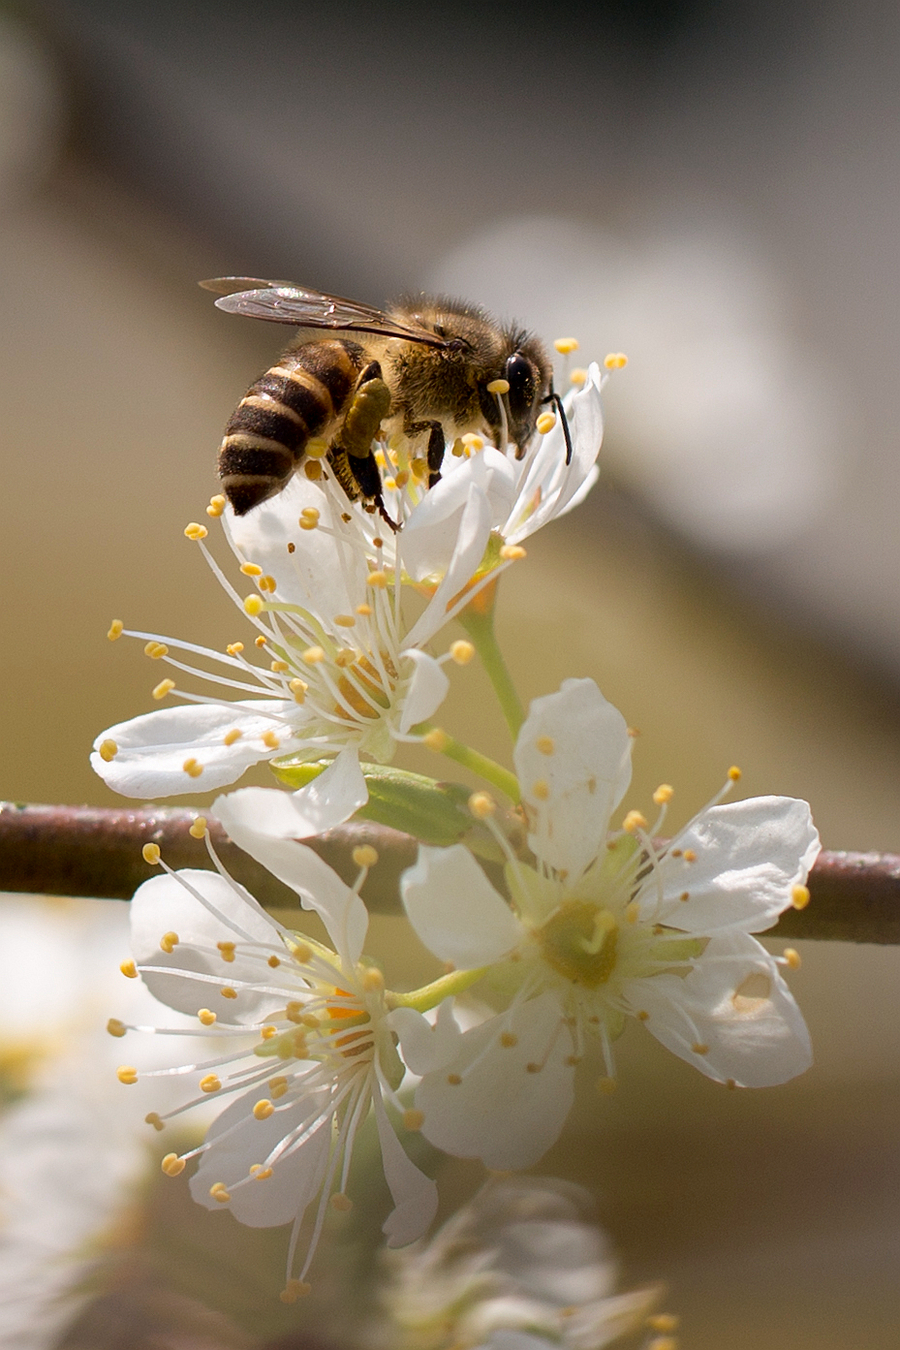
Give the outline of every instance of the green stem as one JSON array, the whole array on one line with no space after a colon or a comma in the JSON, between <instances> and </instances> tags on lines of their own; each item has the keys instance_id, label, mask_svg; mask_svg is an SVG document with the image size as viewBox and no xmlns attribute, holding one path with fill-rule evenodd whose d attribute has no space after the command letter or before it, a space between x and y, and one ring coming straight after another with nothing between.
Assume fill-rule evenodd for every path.
<instances>
[{"instance_id":1,"label":"green stem","mask_svg":"<svg viewBox=\"0 0 900 1350\"><path fill-rule=\"evenodd\" d=\"M441 728L437 728L429 723L421 723L412 729L414 734L425 736L430 732L440 739L440 744L431 746L453 761L468 768L496 787L515 803L519 803L521 795L518 781L515 775L491 758L484 755L452 737Z\"/></svg>"},{"instance_id":2,"label":"green stem","mask_svg":"<svg viewBox=\"0 0 900 1350\"><path fill-rule=\"evenodd\" d=\"M525 711L514 685L497 640L494 627L494 607L492 603L486 612L480 612L471 604L458 615L458 620L466 631L475 647L496 694L511 735L515 742L525 718Z\"/></svg>"},{"instance_id":3,"label":"green stem","mask_svg":"<svg viewBox=\"0 0 900 1350\"><path fill-rule=\"evenodd\" d=\"M490 967L481 967L472 969L454 971L417 990L403 994L386 992L386 1001L389 1008L408 1007L423 1013L436 1007L446 998L463 992L483 977Z\"/></svg>"}]
</instances>

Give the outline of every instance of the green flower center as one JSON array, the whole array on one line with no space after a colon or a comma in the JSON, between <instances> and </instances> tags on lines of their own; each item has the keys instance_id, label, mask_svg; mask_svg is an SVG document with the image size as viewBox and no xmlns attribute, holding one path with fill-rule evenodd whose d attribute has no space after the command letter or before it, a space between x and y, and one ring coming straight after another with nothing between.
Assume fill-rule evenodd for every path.
<instances>
[{"instance_id":1,"label":"green flower center","mask_svg":"<svg viewBox=\"0 0 900 1350\"><path fill-rule=\"evenodd\" d=\"M588 988L595 988L607 982L615 968L618 949L619 925L612 911L583 900L571 900L564 903L536 933L543 957L551 967L570 981Z\"/></svg>"}]
</instances>

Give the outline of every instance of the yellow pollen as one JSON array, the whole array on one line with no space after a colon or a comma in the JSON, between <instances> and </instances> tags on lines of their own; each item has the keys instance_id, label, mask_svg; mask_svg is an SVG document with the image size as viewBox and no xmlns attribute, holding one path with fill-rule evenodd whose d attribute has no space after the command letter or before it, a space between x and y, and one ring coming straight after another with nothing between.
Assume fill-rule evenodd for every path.
<instances>
[{"instance_id":1,"label":"yellow pollen","mask_svg":"<svg viewBox=\"0 0 900 1350\"><path fill-rule=\"evenodd\" d=\"M116 1075L121 1084L132 1085L136 1083L138 1078L137 1071L133 1066L121 1066L116 1070Z\"/></svg>"},{"instance_id":2,"label":"yellow pollen","mask_svg":"<svg viewBox=\"0 0 900 1350\"><path fill-rule=\"evenodd\" d=\"M468 800L468 806L471 813L476 819L485 820L496 812L496 804L490 794L484 791L473 793Z\"/></svg>"},{"instance_id":3,"label":"yellow pollen","mask_svg":"<svg viewBox=\"0 0 900 1350\"><path fill-rule=\"evenodd\" d=\"M742 776L742 772L740 768L736 766L731 766L728 771L727 777L728 777L730 781L735 782L739 781Z\"/></svg>"},{"instance_id":4,"label":"yellow pollen","mask_svg":"<svg viewBox=\"0 0 900 1350\"><path fill-rule=\"evenodd\" d=\"M217 1182L209 1189L209 1195L219 1203L228 1203L231 1198L230 1194L225 1186L223 1182Z\"/></svg>"},{"instance_id":5,"label":"yellow pollen","mask_svg":"<svg viewBox=\"0 0 900 1350\"><path fill-rule=\"evenodd\" d=\"M395 475L394 483L396 488L401 489L407 485L411 474L406 470L402 470ZM413 466L420 464L422 461L413 461Z\"/></svg>"},{"instance_id":6,"label":"yellow pollen","mask_svg":"<svg viewBox=\"0 0 900 1350\"><path fill-rule=\"evenodd\" d=\"M292 948L292 954L295 960L301 964L307 964L312 958L312 950L307 943L297 942ZM297 1008L302 1006L298 1003L292 1003L290 1006Z\"/></svg>"},{"instance_id":7,"label":"yellow pollen","mask_svg":"<svg viewBox=\"0 0 900 1350\"><path fill-rule=\"evenodd\" d=\"M503 395L508 393L510 388L509 381L499 378L489 382L486 387L488 392L497 395Z\"/></svg>"},{"instance_id":8,"label":"yellow pollen","mask_svg":"<svg viewBox=\"0 0 900 1350\"><path fill-rule=\"evenodd\" d=\"M130 979L137 978L138 973L134 959L128 959L120 964L120 970L123 975Z\"/></svg>"},{"instance_id":9,"label":"yellow pollen","mask_svg":"<svg viewBox=\"0 0 900 1350\"><path fill-rule=\"evenodd\" d=\"M357 604L355 612L359 617L369 617L373 613L371 606L366 603Z\"/></svg>"},{"instance_id":10,"label":"yellow pollen","mask_svg":"<svg viewBox=\"0 0 900 1350\"><path fill-rule=\"evenodd\" d=\"M207 527L197 522L191 522L184 528L184 536L190 540L194 541L198 541L207 537L208 533Z\"/></svg>"},{"instance_id":11,"label":"yellow pollen","mask_svg":"<svg viewBox=\"0 0 900 1350\"><path fill-rule=\"evenodd\" d=\"M230 746L237 742L243 735L243 731L239 728L233 728L226 733L223 738L223 742L226 746Z\"/></svg>"},{"instance_id":12,"label":"yellow pollen","mask_svg":"<svg viewBox=\"0 0 900 1350\"><path fill-rule=\"evenodd\" d=\"M118 748L117 743L113 740L108 738L103 740L98 748L98 752L102 760L107 763L112 761L116 756L118 752Z\"/></svg>"},{"instance_id":13,"label":"yellow pollen","mask_svg":"<svg viewBox=\"0 0 900 1350\"><path fill-rule=\"evenodd\" d=\"M296 1279L289 1279L284 1290L279 1294L280 1301L285 1304L293 1304L299 1299L308 1295L311 1290L311 1286L306 1282Z\"/></svg>"},{"instance_id":14,"label":"yellow pollen","mask_svg":"<svg viewBox=\"0 0 900 1350\"><path fill-rule=\"evenodd\" d=\"M535 744L537 749L540 753L548 756L553 754L555 750L555 743L552 737L544 735L538 737Z\"/></svg>"},{"instance_id":15,"label":"yellow pollen","mask_svg":"<svg viewBox=\"0 0 900 1350\"><path fill-rule=\"evenodd\" d=\"M107 1023L107 1032L111 1035L118 1038L125 1036L127 1029L124 1023L120 1020L116 1018L110 1018Z\"/></svg>"},{"instance_id":16,"label":"yellow pollen","mask_svg":"<svg viewBox=\"0 0 900 1350\"><path fill-rule=\"evenodd\" d=\"M371 993L381 992L384 988L384 977L381 971L376 967L371 967L363 973L361 981L364 992Z\"/></svg>"},{"instance_id":17,"label":"yellow pollen","mask_svg":"<svg viewBox=\"0 0 900 1350\"><path fill-rule=\"evenodd\" d=\"M683 891L679 896L679 900L682 902L687 902L690 898L690 891Z\"/></svg>"},{"instance_id":18,"label":"yellow pollen","mask_svg":"<svg viewBox=\"0 0 900 1350\"><path fill-rule=\"evenodd\" d=\"M196 839L204 839L207 829L207 821L205 817L201 816L197 816L189 828L189 834Z\"/></svg>"},{"instance_id":19,"label":"yellow pollen","mask_svg":"<svg viewBox=\"0 0 900 1350\"><path fill-rule=\"evenodd\" d=\"M463 457L465 453L465 446L461 438L456 438L451 449L451 455L455 457Z\"/></svg>"},{"instance_id":20,"label":"yellow pollen","mask_svg":"<svg viewBox=\"0 0 900 1350\"><path fill-rule=\"evenodd\" d=\"M353 849L352 856L354 863L361 868L371 868L378 862L378 854L375 848L369 845L359 845Z\"/></svg>"},{"instance_id":21,"label":"yellow pollen","mask_svg":"<svg viewBox=\"0 0 900 1350\"><path fill-rule=\"evenodd\" d=\"M668 804L672 799L674 795L674 790L672 786L668 784L661 784L653 794L653 802L658 805Z\"/></svg>"},{"instance_id":22,"label":"yellow pollen","mask_svg":"<svg viewBox=\"0 0 900 1350\"><path fill-rule=\"evenodd\" d=\"M265 635L260 635L255 638L255 646L260 649L266 646L268 640Z\"/></svg>"},{"instance_id":23,"label":"yellow pollen","mask_svg":"<svg viewBox=\"0 0 900 1350\"><path fill-rule=\"evenodd\" d=\"M318 520L306 519L301 517L298 523L302 530L309 531L316 529L318 525Z\"/></svg>"},{"instance_id":24,"label":"yellow pollen","mask_svg":"<svg viewBox=\"0 0 900 1350\"><path fill-rule=\"evenodd\" d=\"M628 363L627 355L623 353L610 353L604 359L603 363L606 369L611 370L623 369Z\"/></svg>"},{"instance_id":25,"label":"yellow pollen","mask_svg":"<svg viewBox=\"0 0 900 1350\"><path fill-rule=\"evenodd\" d=\"M161 1132L165 1128L163 1120L157 1112L150 1112L145 1117L145 1123L152 1126L157 1132Z\"/></svg>"},{"instance_id":26,"label":"yellow pollen","mask_svg":"<svg viewBox=\"0 0 900 1350\"><path fill-rule=\"evenodd\" d=\"M388 583L388 578L386 572L379 570L370 572L366 579L367 586L375 588L385 588Z\"/></svg>"},{"instance_id":27,"label":"yellow pollen","mask_svg":"<svg viewBox=\"0 0 900 1350\"><path fill-rule=\"evenodd\" d=\"M303 1005L299 1002L291 1000L287 1003L285 1011L285 1016L287 1020L296 1023L300 1023L302 1019Z\"/></svg>"},{"instance_id":28,"label":"yellow pollen","mask_svg":"<svg viewBox=\"0 0 900 1350\"><path fill-rule=\"evenodd\" d=\"M152 691L152 697L158 701L166 697L175 687L175 681L170 678L166 678L159 683Z\"/></svg>"},{"instance_id":29,"label":"yellow pollen","mask_svg":"<svg viewBox=\"0 0 900 1350\"><path fill-rule=\"evenodd\" d=\"M120 620L116 619L111 622L107 635L109 641L115 641L121 636L124 630L124 623Z\"/></svg>"},{"instance_id":30,"label":"yellow pollen","mask_svg":"<svg viewBox=\"0 0 900 1350\"><path fill-rule=\"evenodd\" d=\"M318 509L311 507L307 507L302 509L298 523L309 522L318 523L320 516Z\"/></svg>"},{"instance_id":31,"label":"yellow pollen","mask_svg":"<svg viewBox=\"0 0 900 1350\"><path fill-rule=\"evenodd\" d=\"M695 851L691 849L685 849L683 852L683 857L686 863L692 863L696 861L697 856Z\"/></svg>"},{"instance_id":32,"label":"yellow pollen","mask_svg":"<svg viewBox=\"0 0 900 1350\"><path fill-rule=\"evenodd\" d=\"M183 771L191 778L199 778L203 771L203 767L194 757L190 757L184 761L182 767Z\"/></svg>"},{"instance_id":33,"label":"yellow pollen","mask_svg":"<svg viewBox=\"0 0 900 1350\"><path fill-rule=\"evenodd\" d=\"M335 616L334 621L335 625L339 627L348 628L356 627L356 616L347 614L340 614Z\"/></svg>"},{"instance_id":34,"label":"yellow pollen","mask_svg":"<svg viewBox=\"0 0 900 1350\"><path fill-rule=\"evenodd\" d=\"M645 1022L649 1019L649 1013L645 1010L638 1010L635 1015L638 1020Z\"/></svg>"},{"instance_id":35,"label":"yellow pollen","mask_svg":"<svg viewBox=\"0 0 900 1350\"><path fill-rule=\"evenodd\" d=\"M268 574L259 579L258 583L260 590L272 593L277 589L277 581L272 575Z\"/></svg>"},{"instance_id":36,"label":"yellow pollen","mask_svg":"<svg viewBox=\"0 0 900 1350\"><path fill-rule=\"evenodd\" d=\"M162 1158L161 1163L161 1169L166 1176L175 1177L179 1175L183 1172L186 1165L184 1160L174 1153L169 1153Z\"/></svg>"},{"instance_id":37,"label":"yellow pollen","mask_svg":"<svg viewBox=\"0 0 900 1350\"><path fill-rule=\"evenodd\" d=\"M227 963L232 963L235 959L235 943L232 941L219 941L217 947L223 960Z\"/></svg>"},{"instance_id":38,"label":"yellow pollen","mask_svg":"<svg viewBox=\"0 0 900 1350\"><path fill-rule=\"evenodd\" d=\"M271 1178L274 1174L273 1167L265 1167L260 1164L253 1164L250 1169L250 1173L256 1180L263 1180Z\"/></svg>"},{"instance_id":39,"label":"yellow pollen","mask_svg":"<svg viewBox=\"0 0 900 1350\"><path fill-rule=\"evenodd\" d=\"M570 382L574 385L579 387L584 385L587 379L588 371L584 368L577 367L572 369L569 376Z\"/></svg>"},{"instance_id":40,"label":"yellow pollen","mask_svg":"<svg viewBox=\"0 0 900 1350\"><path fill-rule=\"evenodd\" d=\"M221 1089L221 1082L217 1075L211 1073L205 1076L200 1080L198 1085L201 1091L207 1094L215 1093Z\"/></svg>"},{"instance_id":41,"label":"yellow pollen","mask_svg":"<svg viewBox=\"0 0 900 1350\"><path fill-rule=\"evenodd\" d=\"M288 1081L286 1077L282 1076L277 1076L268 1081L268 1087L273 1098L277 1099L285 1094L288 1089Z\"/></svg>"},{"instance_id":42,"label":"yellow pollen","mask_svg":"<svg viewBox=\"0 0 900 1350\"><path fill-rule=\"evenodd\" d=\"M578 350L580 345L578 340L573 337L562 337L555 340L553 344L556 351L563 355L568 355Z\"/></svg>"},{"instance_id":43,"label":"yellow pollen","mask_svg":"<svg viewBox=\"0 0 900 1350\"><path fill-rule=\"evenodd\" d=\"M352 648L340 648L335 654L334 661L336 666L341 669L345 669L355 663L357 656L356 651Z\"/></svg>"},{"instance_id":44,"label":"yellow pollen","mask_svg":"<svg viewBox=\"0 0 900 1350\"><path fill-rule=\"evenodd\" d=\"M418 480L424 480L427 476L429 471L426 458L417 457L412 460L410 466L410 471L413 477ZM397 477L398 486L405 485L400 481L404 476L401 472Z\"/></svg>"},{"instance_id":45,"label":"yellow pollen","mask_svg":"<svg viewBox=\"0 0 900 1350\"><path fill-rule=\"evenodd\" d=\"M232 999L237 999L237 993L235 989L229 986L225 986L220 989L220 994L223 998Z\"/></svg>"},{"instance_id":46,"label":"yellow pollen","mask_svg":"<svg viewBox=\"0 0 900 1350\"><path fill-rule=\"evenodd\" d=\"M246 597L243 602L243 607L246 614L251 617L257 617L264 611L264 602L259 595L251 594Z\"/></svg>"},{"instance_id":47,"label":"yellow pollen","mask_svg":"<svg viewBox=\"0 0 900 1350\"><path fill-rule=\"evenodd\" d=\"M302 660L309 665L314 665L325 661L325 653L323 648L319 646L311 646L302 653Z\"/></svg>"},{"instance_id":48,"label":"yellow pollen","mask_svg":"<svg viewBox=\"0 0 900 1350\"><path fill-rule=\"evenodd\" d=\"M634 924L638 921L640 913L640 906L638 901L633 899L626 905L624 913L625 920L630 924Z\"/></svg>"},{"instance_id":49,"label":"yellow pollen","mask_svg":"<svg viewBox=\"0 0 900 1350\"><path fill-rule=\"evenodd\" d=\"M178 944L179 940L178 934L173 931L168 931L161 937L159 945L161 949L168 954L172 953L174 949Z\"/></svg>"},{"instance_id":50,"label":"yellow pollen","mask_svg":"<svg viewBox=\"0 0 900 1350\"><path fill-rule=\"evenodd\" d=\"M420 1110L413 1108L408 1108L403 1113L402 1118L402 1122L405 1128L410 1131L419 1131L424 1123L424 1113Z\"/></svg>"},{"instance_id":51,"label":"yellow pollen","mask_svg":"<svg viewBox=\"0 0 900 1350\"><path fill-rule=\"evenodd\" d=\"M525 1065L526 1073L533 1074L537 1074L541 1071L543 1066L539 1063L535 1062L531 1062Z\"/></svg>"},{"instance_id":52,"label":"yellow pollen","mask_svg":"<svg viewBox=\"0 0 900 1350\"><path fill-rule=\"evenodd\" d=\"M269 956L267 960L267 964L273 969L278 967L282 963L279 957L273 954Z\"/></svg>"},{"instance_id":53,"label":"yellow pollen","mask_svg":"<svg viewBox=\"0 0 900 1350\"><path fill-rule=\"evenodd\" d=\"M150 865L155 865L159 863L161 855L160 847L153 842L145 844L142 848L142 858Z\"/></svg>"},{"instance_id":54,"label":"yellow pollen","mask_svg":"<svg viewBox=\"0 0 900 1350\"><path fill-rule=\"evenodd\" d=\"M320 481L323 477L323 469L321 463L317 461L311 461L304 464L304 473L308 480L313 481Z\"/></svg>"},{"instance_id":55,"label":"yellow pollen","mask_svg":"<svg viewBox=\"0 0 900 1350\"><path fill-rule=\"evenodd\" d=\"M207 1026L213 1025L217 1019L217 1015L212 1010L205 1008L198 1010L197 1016L202 1025Z\"/></svg>"},{"instance_id":56,"label":"yellow pollen","mask_svg":"<svg viewBox=\"0 0 900 1350\"><path fill-rule=\"evenodd\" d=\"M460 1075L455 1073L447 1074L447 1083L452 1086L457 1086L462 1083L462 1079Z\"/></svg>"},{"instance_id":57,"label":"yellow pollen","mask_svg":"<svg viewBox=\"0 0 900 1350\"><path fill-rule=\"evenodd\" d=\"M160 659L168 654L168 648L165 643L153 640L145 644L144 650L144 654L152 659Z\"/></svg>"},{"instance_id":58,"label":"yellow pollen","mask_svg":"<svg viewBox=\"0 0 900 1350\"><path fill-rule=\"evenodd\" d=\"M537 432L541 435L545 435L550 432L556 423L556 417L554 413L548 412L544 412L537 418L536 425Z\"/></svg>"},{"instance_id":59,"label":"yellow pollen","mask_svg":"<svg viewBox=\"0 0 900 1350\"><path fill-rule=\"evenodd\" d=\"M243 652L244 648L243 642L236 642L228 645L226 648L227 655L235 656L239 655Z\"/></svg>"},{"instance_id":60,"label":"yellow pollen","mask_svg":"<svg viewBox=\"0 0 900 1350\"><path fill-rule=\"evenodd\" d=\"M646 830L648 826L648 822L641 812L633 810L628 812L623 820L622 827L624 831L631 833L635 833L639 830Z\"/></svg>"},{"instance_id":61,"label":"yellow pollen","mask_svg":"<svg viewBox=\"0 0 900 1350\"><path fill-rule=\"evenodd\" d=\"M452 643L449 649L449 653L453 662L458 665L465 666L471 662L475 654L475 649L473 644L466 640L457 640Z\"/></svg>"},{"instance_id":62,"label":"yellow pollen","mask_svg":"<svg viewBox=\"0 0 900 1350\"><path fill-rule=\"evenodd\" d=\"M308 683L299 678L293 678L288 682L288 686L295 700L298 704L303 704L309 687Z\"/></svg>"},{"instance_id":63,"label":"yellow pollen","mask_svg":"<svg viewBox=\"0 0 900 1350\"><path fill-rule=\"evenodd\" d=\"M691 1047L692 1052L698 1055L703 1056L709 1053L709 1045L702 1042L694 1042Z\"/></svg>"},{"instance_id":64,"label":"yellow pollen","mask_svg":"<svg viewBox=\"0 0 900 1350\"><path fill-rule=\"evenodd\" d=\"M617 1085L615 1078L608 1076L599 1078L596 1085L596 1090L603 1095L610 1095L616 1091Z\"/></svg>"},{"instance_id":65,"label":"yellow pollen","mask_svg":"<svg viewBox=\"0 0 900 1350\"><path fill-rule=\"evenodd\" d=\"M386 490L391 491L396 490L398 485L396 479L392 477L385 477L383 480L383 486Z\"/></svg>"},{"instance_id":66,"label":"yellow pollen","mask_svg":"<svg viewBox=\"0 0 900 1350\"><path fill-rule=\"evenodd\" d=\"M541 779L534 782L531 789L532 795L540 801L545 801L549 799L550 793L550 788L549 783L545 780Z\"/></svg>"},{"instance_id":67,"label":"yellow pollen","mask_svg":"<svg viewBox=\"0 0 900 1350\"><path fill-rule=\"evenodd\" d=\"M274 1025L264 1025L260 1031L261 1040L267 1040L271 1039L278 1034L277 1029Z\"/></svg>"},{"instance_id":68,"label":"yellow pollen","mask_svg":"<svg viewBox=\"0 0 900 1350\"><path fill-rule=\"evenodd\" d=\"M262 734L261 739L264 745L268 748L273 750L278 748L280 744L279 738L273 730L268 730Z\"/></svg>"},{"instance_id":69,"label":"yellow pollen","mask_svg":"<svg viewBox=\"0 0 900 1350\"><path fill-rule=\"evenodd\" d=\"M505 1048L512 1048L518 1044L518 1038L514 1033L508 1032L502 1032L499 1038L500 1045Z\"/></svg>"},{"instance_id":70,"label":"yellow pollen","mask_svg":"<svg viewBox=\"0 0 900 1350\"><path fill-rule=\"evenodd\" d=\"M524 559L527 555L526 551L522 546L513 544L504 544L499 551L500 558L505 561L515 561Z\"/></svg>"},{"instance_id":71,"label":"yellow pollen","mask_svg":"<svg viewBox=\"0 0 900 1350\"><path fill-rule=\"evenodd\" d=\"M451 738L445 731L439 728L434 728L423 736L422 741L427 748L433 751L440 753L444 751L451 743Z\"/></svg>"},{"instance_id":72,"label":"yellow pollen","mask_svg":"<svg viewBox=\"0 0 900 1350\"><path fill-rule=\"evenodd\" d=\"M252 1108L252 1113L255 1119L260 1120L268 1119L276 1111L272 1101L264 1098L258 1101Z\"/></svg>"},{"instance_id":73,"label":"yellow pollen","mask_svg":"<svg viewBox=\"0 0 900 1350\"><path fill-rule=\"evenodd\" d=\"M280 659L273 659L270 663L270 668L273 673L284 673L290 669L289 663Z\"/></svg>"},{"instance_id":74,"label":"yellow pollen","mask_svg":"<svg viewBox=\"0 0 900 1350\"><path fill-rule=\"evenodd\" d=\"M667 1336L659 1336L651 1339L647 1346L647 1350L679 1350L678 1343L675 1337Z\"/></svg>"},{"instance_id":75,"label":"yellow pollen","mask_svg":"<svg viewBox=\"0 0 900 1350\"><path fill-rule=\"evenodd\" d=\"M330 1204L332 1209L338 1212L349 1212L352 1208L352 1201L345 1193L337 1192L332 1195L330 1199Z\"/></svg>"},{"instance_id":76,"label":"yellow pollen","mask_svg":"<svg viewBox=\"0 0 900 1350\"><path fill-rule=\"evenodd\" d=\"M809 889L803 885L795 885L791 891L791 903L794 909L801 910L805 908L809 903L811 897Z\"/></svg>"},{"instance_id":77,"label":"yellow pollen","mask_svg":"<svg viewBox=\"0 0 900 1350\"><path fill-rule=\"evenodd\" d=\"M802 963L800 955L795 948L786 948L783 953L783 957L790 969L795 970L799 969Z\"/></svg>"},{"instance_id":78,"label":"yellow pollen","mask_svg":"<svg viewBox=\"0 0 900 1350\"><path fill-rule=\"evenodd\" d=\"M326 457L328 452L328 443L324 438L318 437L313 437L308 440L305 448L305 452L308 457L312 459L322 459ZM304 515L314 511L314 508L305 508Z\"/></svg>"},{"instance_id":79,"label":"yellow pollen","mask_svg":"<svg viewBox=\"0 0 900 1350\"><path fill-rule=\"evenodd\" d=\"M212 518L220 518L224 511L227 499L223 496L218 494L211 497L209 504L206 509L206 514Z\"/></svg>"},{"instance_id":80,"label":"yellow pollen","mask_svg":"<svg viewBox=\"0 0 900 1350\"><path fill-rule=\"evenodd\" d=\"M678 1329L679 1323L679 1318L672 1314L654 1314L647 1318L646 1324L649 1329L664 1334L672 1334Z\"/></svg>"}]
</instances>

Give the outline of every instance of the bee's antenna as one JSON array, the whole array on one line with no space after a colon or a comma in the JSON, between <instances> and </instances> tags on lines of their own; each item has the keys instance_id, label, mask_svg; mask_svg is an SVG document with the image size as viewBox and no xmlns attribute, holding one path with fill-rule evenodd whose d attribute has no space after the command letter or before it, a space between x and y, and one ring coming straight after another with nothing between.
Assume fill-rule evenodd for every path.
<instances>
[{"instance_id":1,"label":"bee's antenna","mask_svg":"<svg viewBox=\"0 0 900 1350\"><path fill-rule=\"evenodd\" d=\"M559 414L563 430L566 447L566 455L565 460L566 466L570 465L573 455L573 449L569 427L561 396L555 390L551 382L550 392L541 400L542 404L552 403L555 407Z\"/></svg>"}]
</instances>

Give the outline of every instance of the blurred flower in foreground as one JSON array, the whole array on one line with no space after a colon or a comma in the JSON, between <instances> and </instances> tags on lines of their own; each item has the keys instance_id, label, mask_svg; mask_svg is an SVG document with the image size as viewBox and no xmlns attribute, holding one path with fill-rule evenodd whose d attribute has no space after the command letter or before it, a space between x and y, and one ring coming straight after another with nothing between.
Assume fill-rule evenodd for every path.
<instances>
[{"instance_id":1,"label":"blurred flower in foreground","mask_svg":"<svg viewBox=\"0 0 900 1350\"><path fill-rule=\"evenodd\" d=\"M590 1195L577 1185L549 1178L492 1180L430 1239L381 1257L386 1280L380 1291L385 1319L373 1321L373 1343L397 1350L459 1350L489 1346L493 1350L539 1350L547 1344L569 1350L597 1350L644 1326L661 1291L651 1288L616 1295L617 1270L604 1233L589 1221ZM654 1318L659 1327L674 1327L673 1317Z\"/></svg>"},{"instance_id":2,"label":"blurred flower in foreground","mask_svg":"<svg viewBox=\"0 0 900 1350\"><path fill-rule=\"evenodd\" d=\"M369 918L358 892L376 855L370 847L357 849L358 880L349 888L313 851L295 842L256 835L246 824L246 794L238 793L216 802L217 815L238 843L253 835L254 855L297 892L304 906L319 913L334 944L333 950L276 922L227 874L193 869L154 877L139 888L131 904L132 963L122 970L141 977L155 998L195 1020L190 1028L130 1027L113 1018L108 1029L116 1038L131 1030L174 1035L205 1035L213 1048L206 1060L141 1073L130 1065L119 1067L119 1080L128 1085L146 1077L189 1077L197 1094L174 1110L146 1117L159 1130L174 1117L219 1095L230 1099L200 1145L179 1156L167 1153L161 1166L170 1177L180 1175L189 1159L200 1158L190 1184L193 1197L211 1210L224 1205L244 1224L261 1228L293 1222L283 1300L290 1302L308 1290L305 1280L329 1205L338 1210L351 1208L345 1190L355 1139L372 1108L386 1177L396 1206L383 1227L390 1245L406 1244L422 1234L434 1216L437 1201L435 1184L412 1163L399 1142L385 1106L389 1105L406 1131L419 1128L419 1112L406 1110L396 1095L405 1070L396 1047L381 974L361 956ZM303 1213L318 1196L313 1229L297 1278L293 1275ZM409 1034L426 1033L436 1042L426 1021L407 1009ZM287 794L250 788L277 803L287 804Z\"/></svg>"},{"instance_id":3,"label":"blurred flower in foreground","mask_svg":"<svg viewBox=\"0 0 900 1350\"><path fill-rule=\"evenodd\" d=\"M499 829L494 835L507 853L506 879L513 907L496 891L466 847L420 848L419 860L401 881L406 911L429 950L459 970L490 968L487 985L505 1010L460 1035L456 1055L436 1072L425 1072L415 1094L428 1140L457 1156L477 1156L493 1168L526 1167L540 1158L559 1133L573 1103L574 1070L591 1036L599 1039L606 1065L605 1089L615 1084L612 1042L633 1016L666 1046L710 1077L735 1087L779 1084L804 1071L812 1060L807 1028L777 967L797 961L795 952L776 960L750 934L770 927L784 909L809 897L803 884L820 847L807 803L786 797L761 797L723 806L717 804L739 774L735 769L718 796L664 847L654 842L673 791L666 784L654 795L661 812L652 829L637 811L627 813L621 830L609 832L609 821L629 785L631 741L623 718L590 680L565 680L559 692L534 701L515 746L515 760L535 867L514 856Z\"/></svg>"}]
</instances>

